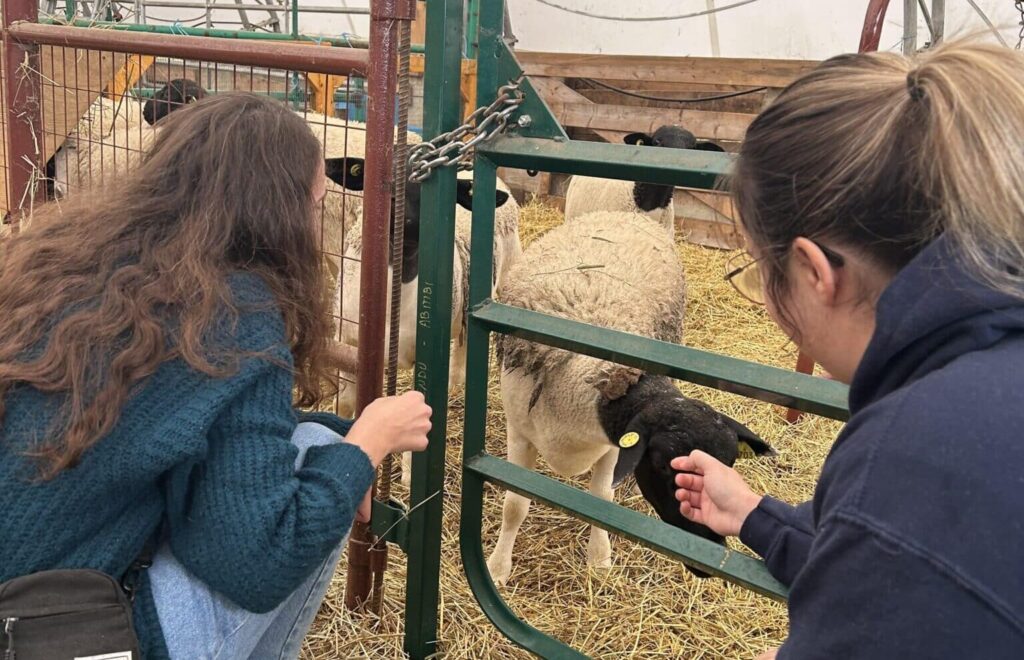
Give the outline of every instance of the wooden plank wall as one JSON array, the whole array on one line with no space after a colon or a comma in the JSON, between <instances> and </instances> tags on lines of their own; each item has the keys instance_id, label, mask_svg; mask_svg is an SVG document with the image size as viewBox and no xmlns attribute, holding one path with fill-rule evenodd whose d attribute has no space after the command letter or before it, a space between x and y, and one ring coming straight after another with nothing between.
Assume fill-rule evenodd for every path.
<instances>
[{"instance_id":1,"label":"wooden plank wall","mask_svg":"<svg viewBox=\"0 0 1024 660\"><path fill-rule=\"evenodd\" d=\"M74 130L80 119L118 73L126 61L125 54L43 46L40 52L40 58L43 93L42 106L44 139L41 147L44 161L49 159L63 143L69 133ZM5 180L4 185L0 185L0 219L11 209L7 199L8 187ZM6 135L4 131L0 153L0 176L7 177ZM4 125L5 132L13 127ZM6 119L5 107L1 115ZM0 60L0 72L4 68Z\"/></svg>"},{"instance_id":2,"label":"wooden plank wall","mask_svg":"<svg viewBox=\"0 0 1024 660\"><path fill-rule=\"evenodd\" d=\"M729 151L736 151L755 115L795 78L817 66L815 61L712 58L621 56L598 54L575 54L516 51L517 58L536 88L573 139L620 142L627 133L638 131L652 132L663 124L677 124L694 133L699 139L715 141ZM694 242L714 247L735 247L739 244L733 228L733 208L724 193L678 189L675 195L676 220L681 232ZM541 173L531 178L526 172L502 169L498 172L520 198L535 195L563 208L566 176ZM638 98L600 87L594 80L632 93L664 99L715 97L730 92L767 88L748 95L691 104Z\"/></svg>"}]
</instances>

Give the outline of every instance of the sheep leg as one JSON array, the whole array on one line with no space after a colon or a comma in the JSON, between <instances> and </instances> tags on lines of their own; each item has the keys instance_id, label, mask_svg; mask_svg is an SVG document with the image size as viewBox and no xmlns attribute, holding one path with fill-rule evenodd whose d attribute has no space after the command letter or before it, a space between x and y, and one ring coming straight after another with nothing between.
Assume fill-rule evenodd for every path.
<instances>
[{"instance_id":1,"label":"sheep leg","mask_svg":"<svg viewBox=\"0 0 1024 660\"><path fill-rule=\"evenodd\" d=\"M354 375L342 373L339 383L339 388L337 409L340 416L344 418L354 418L356 405L356 384Z\"/></svg>"},{"instance_id":2,"label":"sheep leg","mask_svg":"<svg viewBox=\"0 0 1024 660\"><path fill-rule=\"evenodd\" d=\"M528 512L531 500L507 490L504 497L501 529L497 543L487 563L492 579L500 586L505 584L510 576L512 568L512 551L516 536ZM509 425L508 430L508 460L515 465L529 469L533 469L536 463L537 451L533 444L518 434Z\"/></svg>"},{"instance_id":3,"label":"sheep leg","mask_svg":"<svg viewBox=\"0 0 1024 660\"><path fill-rule=\"evenodd\" d=\"M608 501L612 501L613 493L612 484L614 467L617 460L618 451L609 451L596 463L592 471L589 491L593 495ZM608 532L596 526L591 526L591 533L588 547L587 560L588 566L599 568L611 568L611 548Z\"/></svg>"},{"instance_id":4,"label":"sheep leg","mask_svg":"<svg viewBox=\"0 0 1024 660\"><path fill-rule=\"evenodd\" d=\"M465 384L467 353L467 347L464 336L461 342L457 339L453 342L452 349L450 353L449 374L449 390L450 392L459 386Z\"/></svg>"}]
</instances>

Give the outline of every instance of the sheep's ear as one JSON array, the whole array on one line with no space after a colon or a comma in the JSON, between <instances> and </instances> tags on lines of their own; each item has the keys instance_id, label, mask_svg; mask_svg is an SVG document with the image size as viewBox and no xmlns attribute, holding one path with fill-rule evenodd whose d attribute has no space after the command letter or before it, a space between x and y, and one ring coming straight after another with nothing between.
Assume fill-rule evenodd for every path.
<instances>
[{"instance_id":1,"label":"sheep's ear","mask_svg":"<svg viewBox=\"0 0 1024 660\"><path fill-rule=\"evenodd\" d=\"M613 487L617 487L630 474L634 471L646 452L647 444L647 437L635 431L627 431L615 442L620 452L613 473Z\"/></svg>"},{"instance_id":2,"label":"sheep's ear","mask_svg":"<svg viewBox=\"0 0 1024 660\"><path fill-rule=\"evenodd\" d=\"M325 159L325 173L327 177L337 184L348 190L357 191L362 191L364 184L364 159L349 157L347 158L337 158Z\"/></svg>"},{"instance_id":3,"label":"sheep's ear","mask_svg":"<svg viewBox=\"0 0 1024 660\"><path fill-rule=\"evenodd\" d=\"M753 458L757 456L776 456L777 452L766 442L744 425L737 421L725 415L721 416L726 425L733 429L737 434L739 453L739 458Z\"/></svg>"},{"instance_id":4,"label":"sheep's ear","mask_svg":"<svg viewBox=\"0 0 1024 660\"><path fill-rule=\"evenodd\" d=\"M724 153L725 149L719 145L711 142L697 142L693 148L695 150L699 150L716 152L720 152Z\"/></svg>"},{"instance_id":5,"label":"sheep's ear","mask_svg":"<svg viewBox=\"0 0 1024 660\"><path fill-rule=\"evenodd\" d=\"M457 181L457 203L464 208L468 210L473 210L473 193L474 189L472 180L462 179ZM509 193L499 190L495 190L495 209L502 206L509 200Z\"/></svg>"},{"instance_id":6,"label":"sheep's ear","mask_svg":"<svg viewBox=\"0 0 1024 660\"><path fill-rule=\"evenodd\" d=\"M624 144L647 146L654 144L654 139L648 134L641 132L634 133L630 133L623 138Z\"/></svg>"}]
</instances>

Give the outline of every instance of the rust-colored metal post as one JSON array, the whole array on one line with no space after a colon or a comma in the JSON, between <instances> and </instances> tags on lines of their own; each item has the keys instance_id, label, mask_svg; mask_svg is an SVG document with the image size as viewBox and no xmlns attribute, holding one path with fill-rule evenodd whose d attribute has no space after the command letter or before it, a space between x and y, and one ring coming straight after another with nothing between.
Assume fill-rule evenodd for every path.
<instances>
[{"instance_id":1,"label":"rust-colored metal post","mask_svg":"<svg viewBox=\"0 0 1024 660\"><path fill-rule=\"evenodd\" d=\"M359 326L359 360L357 392L357 414L381 394L385 352L385 333L389 238L391 210L397 74L400 20L412 21L415 16L415 5L409 0L373 0L371 7L367 119L367 141L363 217ZM370 595L373 579L370 548L376 542L367 524L356 523L352 529L348 550L348 565L345 604L350 611L362 608Z\"/></svg>"},{"instance_id":2,"label":"rust-colored metal post","mask_svg":"<svg viewBox=\"0 0 1024 660\"><path fill-rule=\"evenodd\" d=\"M801 351L798 355L796 369L797 373L812 374L815 364L814 360ZM791 424L796 422L802 417L803 413L798 410L791 408L787 410L787 422Z\"/></svg>"},{"instance_id":3,"label":"rust-colored metal post","mask_svg":"<svg viewBox=\"0 0 1024 660\"><path fill-rule=\"evenodd\" d=\"M198 37L151 33L130 32L107 29L20 23L6 31L5 40L11 38L23 43L63 46L94 50L168 57L180 59L243 65L336 75L366 74L368 57L365 50L350 48L312 48L303 44L245 40L216 37ZM4 5L13 4L22 5L26 0L4 0ZM36 8L30 19L35 20Z\"/></svg>"},{"instance_id":4,"label":"rust-colored metal post","mask_svg":"<svg viewBox=\"0 0 1024 660\"><path fill-rule=\"evenodd\" d=\"M37 44L23 44L10 38L9 27L17 21L36 21L39 6L35 0L4 0L2 4L3 49L6 107L6 150L10 217L12 232L16 232L21 219L30 213L37 194L42 191L40 173L45 171L45 164L41 162L43 153L42 94L39 49Z\"/></svg>"}]
</instances>

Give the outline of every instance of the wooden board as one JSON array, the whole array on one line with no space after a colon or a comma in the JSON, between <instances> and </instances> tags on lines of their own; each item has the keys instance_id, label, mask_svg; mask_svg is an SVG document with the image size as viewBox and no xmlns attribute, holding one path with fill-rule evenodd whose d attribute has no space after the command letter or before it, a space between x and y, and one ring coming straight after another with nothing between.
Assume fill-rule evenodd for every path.
<instances>
[{"instance_id":1,"label":"wooden board","mask_svg":"<svg viewBox=\"0 0 1024 660\"><path fill-rule=\"evenodd\" d=\"M49 160L76 126L89 107L120 71L126 60L125 54L43 46L40 52L42 84L43 143L41 147L43 161ZM9 126L5 124L3 146L0 152L4 166L0 173L6 177L9 167L6 150L7 131L18 130L18 126ZM0 187L0 217L10 210L7 198L7 184ZM4 69L0 58L0 70ZM6 119L6 107L3 112Z\"/></svg>"},{"instance_id":2,"label":"wooden board","mask_svg":"<svg viewBox=\"0 0 1024 660\"><path fill-rule=\"evenodd\" d=\"M775 60L734 58L662 57L551 53L517 50L516 56L527 75L557 77L584 77L604 80L673 82L778 87L784 87L792 80L816 67L819 62L803 60Z\"/></svg>"},{"instance_id":3,"label":"wooden board","mask_svg":"<svg viewBox=\"0 0 1024 660\"><path fill-rule=\"evenodd\" d=\"M715 140L741 141L755 115L742 113L713 112L687 109L647 108L624 105L598 105L588 101L587 103L550 103L551 109L563 126L585 128L593 130L636 131L653 132L663 124L677 124L687 129L699 138Z\"/></svg>"},{"instance_id":4,"label":"wooden board","mask_svg":"<svg viewBox=\"0 0 1024 660\"><path fill-rule=\"evenodd\" d=\"M91 51L43 46L40 55L43 80L43 102L42 107L45 135L43 161L48 160L63 143L69 133L74 130L89 107L108 86L125 64L126 55L107 52Z\"/></svg>"}]
</instances>

